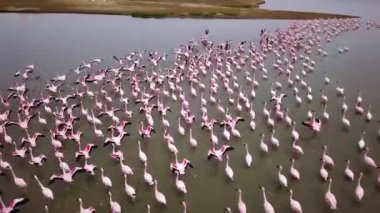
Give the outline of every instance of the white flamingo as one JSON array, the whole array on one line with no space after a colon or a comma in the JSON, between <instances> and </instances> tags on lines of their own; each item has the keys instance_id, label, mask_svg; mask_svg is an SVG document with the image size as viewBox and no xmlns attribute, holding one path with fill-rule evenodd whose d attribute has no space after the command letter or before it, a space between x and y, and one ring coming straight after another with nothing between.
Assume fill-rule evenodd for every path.
<instances>
[{"instance_id":1,"label":"white flamingo","mask_svg":"<svg viewBox=\"0 0 380 213\"><path fill-rule=\"evenodd\" d=\"M148 162L147 161L147 155L143 152L141 148L141 144L140 141L136 142L138 143L139 157L140 160L144 163Z\"/></svg>"},{"instance_id":2,"label":"white flamingo","mask_svg":"<svg viewBox=\"0 0 380 213\"><path fill-rule=\"evenodd\" d=\"M24 179L20 178L16 176L12 167L12 166L7 167L9 168L13 177L13 182L14 180L15 185L21 188L26 188L27 186L27 184Z\"/></svg>"},{"instance_id":3,"label":"white flamingo","mask_svg":"<svg viewBox=\"0 0 380 213\"><path fill-rule=\"evenodd\" d=\"M109 199L111 210L112 213L121 213L121 208L120 204L116 201L112 200L112 195L110 191L108 192L109 196Z\"/></svg>"},{"instance_id":4,"label":"white flamingo","mask_svg":"<svg viewBox=\"0 0 380 213\"><path fill-rule=\"evenodd\" d=\"M363 159L366 165L370 167L377 168L377 165L373 159L373 157L372 159L369 155L368 157L369 149L370 148L366 147L364 148Z\"/></svg>"},{"instance_id":5,"label":"white flamingo","mask_svg":"<svg viewBox=\"0 0 380 213\"><path fill-rule=\"evenodd\" d=\"M265 190L266 189L262 186L259 186L259 189L261 189L263 195L264 203L264 209L265 213L275 213L275 211L273 207L270 202L269 203L266 197Z\"/></svg>"},{"instance_id":6,"label":"white flamingo","mask_svg":"<svg viewBox=\"0 0 380 213\"><path fill-rule=\"evenodd\" d=\"M101 176L102 182L107 188L111 188L112 186L112 182L110 178L106 176L104 176L104 171L102 167L101 169Z\"/></svg>"},{"instance_id":7,"label":"white flamingo","mask_svg":"<svg viewBox=\"0 0 380 213\"><path fill-rule=\"evenodd\" d=\"M195 139L192 134L192 130L191 127L189 131L190 135L189 137L190 137L189 141L191 146L194 148L196 148L198 144L196 139Z\"/></svg>"},{"instance_id":8,"label":"white flamingo","mask_svg":"<svg viewBox=\"0 0 380 213\"><path fill-rule=\"evenodd\" d=\"M336 210L337 208L337 201L334 194L331 191L331 186L332 180L333 179L329 178L328 190L327 191L325 194L325 202L330 209L332 210Z\"/></svg>"},{"instance_id":9,"label":"white flamingo","mask_svg":"<svg viewBox=\"0 0 380 213\"><path fill-rule=\"evenodd\" d=\"M45 197L49 199L54 200L54 196L52 190L44 186L43 185L40 181L36 175L33 175L33 176L37 182L40 187L42 191L42 193Z\"/></svg>"},{"instance_id":10,"label":"white flamingo","mask_svg":"<svg viewBox=\"0 0 380 213\"><path fill-rule=\"evenodd\" d=\"M290 159L291 163L290 169L290 173L293 179L294 178L296 180L300 180L300 174L298 170L294 167L295 160L294 159Z\"/></svg>"},{"instance_id":11,"label":"white flamingo","mask_svg":"<svg viewBox=\"0 0 380 213\"><path fill-rule=\"evenodd\" d=\"M237 189L238 195L238 207L239 213L246 213L247 209L245 204L243 200L242 199L242 193L241 189Z\"/></svg>"},{"instance_id":12,"label":"white flamingo","mask_svg":"<svg viewBox=\"0 0 380 213\"><path fill-rule=\"evenodd\" d=\"M153 186L154 182L153 178L151 174L147 172L147 162L145 162L144 165L144 180L147 184L151 186L152 184Z\"/></svg>"},{"instance_id":13,"label":"white flamingo","mask_svg":"<svg viewBox=\"0 0 380 213\"><path fill-rule=\"evenodd\" d=\"M267 153L268 151L268 146L264 141L264 136L265 138L264 134L260 134L261 136L260 145L260 149L263 153Z\"/></svg>"},{"instance_id":14,"label":"white flamingo","mask_svg":"<svg viewBox=\"0 0 380 213\"><path fill-rule=\"evenodd\" d=\"M248 144L246 143L244 143L245 148L246 152L245 159L246 164L249 168L251 166L252 162L253 159L251 154L249 153Z\"/></svg>"},{"instance_id":15,"label":"white flamingo","mask_svg":"<svg viewBox=\"0 0 380 213\"><path fill-rule=\"evenodd\" d=\"M233 171L229 164L229 157L230 156L226 155L226 160L225 173L229 180L233 181L234 172Z\"/></svg>"},{"instance_id":16,"label":"white flamingo","mask_svg":"<svg viewBox=\"0 0 380 213\"><path fill-rule=\"evenodd\" d=\"M283 168L281 165L277 165L278 171L278 179L279 183L282 187L286 187L288 186L288 182L286 176L281 173Z\"/></svg>"},{"instance_id":17,"label":"white flamingo","mask_svg":"<svg viewBox=\"0 0 380 213\"><path fill-rule=\"evenodd\" d=\"M175 173L175 183L176 187L178 190L180 192L184 194L188 193L187 192L187 189L184 181L179 179L179 173Z\"/></svg>"},{"instance_id":18,"label":"white flamingo","mask_svg":"<svg viewBox=\"0 0 380 213\"><path fill-rule=\"evenodd\" d=\"M128 184L127 180L127 176L128 175L124 174L124 179L125 191L128 196L133 200L131 201L134 201L136 197L136 190L129 184Z\"/></svg>"},{"instance_id":19,"label":"white flamingo","mask_svg":"<svg viewBox=\"0 0 380 213\"><path fill-rule=\"evenodd\" d=\"M123 174L130 175L134 175L134 173L132 169L126 164L123 163L123 159L119 158L120 167Z\"/></svg>"},{"instance_id":20,"label":"white flamingo","mask_svg":"<svg viewBox=\"0 0 380 213\"><path fill-rule=\"evenodd\" d=\"M364 190L362 186L361 185L361 180L363 176L363 174L361 171L358 178L356 189L355 187L355 196L357 201L361 201L364 195Z\"/></svg>"},{"instance_id":21,"label":"white flamingo","mask_svg":"<svg viewBox=\"0 0 380 213\"><path fill-rule=\"evenodd\" d=\"M325 160L322 158L320 159L322 162L320 170L320 177L321 177L323 181L327 181L328 177L328 172L325 168L324 165L325 167Z\"/></svg>"},{"instance_id":22,"label":"white flamingo","mask_svg":"<svg viewBox=\"0 0 380 213\"><path fill-rule=\"evenodd\" d=\"M302 213L302 209L301 205L298 200L293 199L293 191L290 189L288 189L289 194L290 194L289 196L290 206L293 212L298 213Z\"/></svg>"},{"instance_id":23,"label":"white flamingo","mask_svg":"<svg viewBox=\"0 0 380 213\"><path fill-rule=\"evenodd\" d=\"M345 177L349 180L352 181L354 180L354 174L352 170L351 170L349 166L350 166L350 160L347 159L346 161L345 159L346 165L344 172Z\"/></svg>"},{"instance_id":24,"label":"white flamingo","mask_svg":"<svg viewBox=\"0 0 380 213\"><path fill-rule=\"evenodd\" d=\"M333 165L335 165L333 160L330 156L326 154L327 150L327 146L325 145L323 146L322 147L322 157L326 165L333 167L335 166Z\"/></svg>"},{"instance_id":25,"label":"white flamingo","mask_svg":"<svg viewBox=\"0 0 380 213\"><path fill-rule=\"evenodd\" d=\"M178 118L178 131L183 137L185 134L185 130L181 125L181 121L179 116Z\"/></svg>"},{"instance_id":26,"label":"white flamingo","mask_svg":"<svg viewBox=\"0 0 380 213\"><path fill-rule=\"evenodd\" d=\"M165 195L159 191L158 191L157 187L158 189L158 184L157 180L154 180L155 188L155 198L158 203L164 205L168 204L167 203Z\"/></svg>"}]
</instances>

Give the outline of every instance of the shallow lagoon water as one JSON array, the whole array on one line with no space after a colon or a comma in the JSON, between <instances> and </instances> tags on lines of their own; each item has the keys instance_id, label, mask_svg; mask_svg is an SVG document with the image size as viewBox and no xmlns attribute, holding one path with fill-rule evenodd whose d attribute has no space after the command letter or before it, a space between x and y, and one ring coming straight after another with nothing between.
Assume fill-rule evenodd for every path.
<instances>
[{"instance_id":1,"label":"shallow lagoon water","mask_svg":"<svg viewBox=\"0 0 380 213\"><path fill-rule=\"evenodd\" d=\"M379 205L380 189L374 185L378 172L368 170L362 161L362 155L358 152L356 143L360 138L361 130L366 129L365 141L370 148L370 154L376 162L380 162L380 146L377 136L380 101L377 94L380 62L378 52L380 48L380 30L376 29L368 31L363 27L356 31L345 33L326 45L327 58L315 57L316 65L315 73L308 78L313 90L314 101L311 106L305 103L297 109L292 98L285 100L293 119L300 123L306 116L306 112L311 108L322 111L319 97L323 76L329 76L333 83L326 88L329 97L328 110L331 117L319 136L313 136L308 129L297 124L297 129L301 135L300 144L306 154L296 161L296 166L302 175L299 182L290 181L290 186L293 190L295 198L301 202L304 212L328 212L323 199L327 184L320 181L319 176L321 145L327 145L336 165L330 172L333 182L332 189L338 200L338 212L375 212ZM178 204L184 200L188 203L188 212L223 212L224 207L229 206L236 210L237 195L235 189L240 187L249 212L262 212L262 196L257 186L262 185L266 187L268 198L277 212L290 212L287 191L278 187L276 165L280 163L284 166L284 174L289 177L287 170L290 164L291 150L290 130L282 124L276 125L276 136L282 144L278 150L271 149L267 155L260 154L259 145L259 133L265 133L267 142L269 134L262 115L262 102L269 99L270 81L274 79L273 73L270 68L268 81L259 80L261 86L256 90L257 96L253 102L257 117L257 129L254 133L249 130L248 121L239 123L238 128L242 134L241 140L234 139L229 142L236 149L229 153L231 166L234 170L235 182L228 182L224 174L224 164L206 160L207 152L210 146L208 132L200 130L200 118L193 125L194 134L200 146L196 150L190 149L188 130L183 138L177 131L177 115L180 107L170 100L166 100L173 109L168 118L172 126L171 132L180 151L179 158L188 158L194 166L184 177L188 190L187 196L178 194L168 164L175 159L168 151L161 134L162 127L158 113L154 113L156 133L150 140L143 140L143 150L147 153L149 162L149 171L159 182L159 188L166 196L169 204L165 207L157 205L154 199L154 190L146 186L142 178L143 166L138 157L137 140L142 140L136 135L140 118L137 107L131 107L134 111L133 125L126 127L133 134L125 138L122 147L127 163L135 170L135 176L128 178L137 191L137 198L135 203L130 202L124 191L123 179L117 163L109 158L110 147L100 147L92 153L92 162L105 168L105 174L111 178L114 185L112 189L113 196L122 206L124 212L143 212L146 204L150 204L153 212L179 212L182 207ZM41 80L32 80L31 84L35 86L35 94L41 88L36 85L77 66L82 59L87 61L95 57L105 58L105 62L98 67L117 66L112 60L112 55L122 55L127 52L137 50L157 50L171 53L173 48L191 39L198 39L205 29L210 29L211 37L216 43L229 39L236 43L243 40L258 40L260 29L265 28L269 30L286 27L293 21L223 20L196 20L168 19L162 20L140 19L118 16L95 16L64 14L29 15L3 14L0 20L1 31L0 47L0 63L2 71L1 93L14 82L12 74L26 64L37 63L36 74L41 76ZM72 184L57 182L49 186L55 193L55 201L45 201L31 174L37 174L46 185L51 174L59 172L56 159L52 155L48 137L41 140L35 152L47 154L48 162L41 168L32 167L24 160L9 158L11 150L5 149L0 150L14 167L17 174L25 179L30 186L25 190L16 189L9 174L0 177L1 190L5 199L23 196L29 198L30 202L20 207L22 212L41 211L46 203L52 212L74 212L80 209L76 199L82 196L85 206L91 205L99 212L108 212L108 199L106 191L101 182L99 173L94 177L79 173ZM361 204L354 203L354 189L357 182L348 182L343 177L344 159L351 159L351 167L357 175L360 170L365 174L362 183L366 193ZM357 88L362 90L365 103L372 103L374 119L370 124L365 122L363 116L354 115L352 111ZM336 97L335 88L337 79L346 90L347 102L350 108L348 115L352 126L349 132L342 131L340 106L342 99ZM254 159L253 168L246 168L244 161L245 151L242 142L248 143ZM95 139L85 133L92 129L85 121L79 121L80 127L85 134L81 140L102 144L102 140ZM67 142L64 153L69 164L74 164L75 143ZM200 117L199 96L193 99L189 96L190 106L194 114ZM338 54L338 48L349 47L350 51L344 54ZM103 131L111 123L109 119L104 119ZM216 127L216 135L222 140L221 128ZM9 131L12 136L20 132L16 127ZM209 107L209 112L219 118L213 108ZM271 67L272 61L267 59L266 66ZM248 118L248 112L244 111L240 115ZM237 111L230 107L231 112L236 116ZM37 127L34 120L32 130ZM225 104L225 97L219 96ZM252 86L243 84L247 89ZM292 94L289 88L286 92ZM21 139L15 136L16 141Z\"/></svg>"}]
</instances>

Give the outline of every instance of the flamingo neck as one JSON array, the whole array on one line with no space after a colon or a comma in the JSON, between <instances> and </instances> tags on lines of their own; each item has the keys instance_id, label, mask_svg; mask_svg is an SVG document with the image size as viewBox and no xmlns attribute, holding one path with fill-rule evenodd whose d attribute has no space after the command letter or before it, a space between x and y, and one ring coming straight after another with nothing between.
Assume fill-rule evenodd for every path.
<instances>
[{"instance_id":1,"label":"flamingo neck","mask_svg":"<svg viewBox=\"0 0 380 213\"><path fill-rule=\"evenodd\" d=\"M1 195L0 197L0 204L1 204L3 209L7 208L6 207L3 201Z\"/></svg>"},{"instance_id":2,"label":"flamingo neck","mask_svg":"<svg viewBox=\"0 0 380 213\"><path fill-rule=\"evenodd\" d=\"M265 202L267 202L266 193L265 195L265 190L266 189L262 188L263 197Z\"/></svg>"}]
</instances>

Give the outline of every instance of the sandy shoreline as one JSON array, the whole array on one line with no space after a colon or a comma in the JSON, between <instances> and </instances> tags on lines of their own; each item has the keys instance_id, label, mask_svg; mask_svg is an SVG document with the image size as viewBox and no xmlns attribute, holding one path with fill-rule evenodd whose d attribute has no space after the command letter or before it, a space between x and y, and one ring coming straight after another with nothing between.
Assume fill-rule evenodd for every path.
<instances>
[{"instance_id":1,"label":"sandy shoreline","mask_svg":"<svg viewBox=\"0 0 380 213\"><path fill-rule=\"evenodd\" d=\"M199 4L184 2L180 3L176 2L156 1L158 2L148 1L124 1L120 0L92 2L86 0L74 1L70 0L62 1L56 1L42 0L30 2L21 1L4 1L0 2L0 12L33 13L68 13L91 14L122 15L128 15L133 17L150 18L209 18L232 19L307 19L330 18L340 18L355 17L348 15L306 12L269 10L258 7L264 1L257 0L255 4L250 5L244 4L226 5L212 4L208 2Z\"/></svg>"}]
</instances>

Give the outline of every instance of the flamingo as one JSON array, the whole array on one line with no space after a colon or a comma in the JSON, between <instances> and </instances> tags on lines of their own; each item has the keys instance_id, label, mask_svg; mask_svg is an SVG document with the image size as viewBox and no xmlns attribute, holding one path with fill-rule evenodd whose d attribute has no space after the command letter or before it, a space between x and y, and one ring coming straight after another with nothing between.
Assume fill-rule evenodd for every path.
<instances>
[{"instance_id":1,"label":"flamingo","mask_svg":"<svg viewBox=\"0 0 380 213\"><path fill-rule=\"evenodd\" d=\"M178 190L180 192L184 194L188 193L187 192L187 189L185 184L184 181L179 179L179 175L177 172L175 175L175 183L176 187Z\"/></svg>"},{"instance_id":2,"label":"flamingo","mask_svg":"<svg viewBox=\"0 0 380 213\"><path fill-rule=\"evenodd\" d=\"M139 140L137 143L138 143L139 155L139 159L144 163L148 162L147 161L147 155L143 152L141 148L141 144Z\"/></svg>"},{"instance_id":3,"label":"flamingo","mask_svg":"<svg viewBox=\"0 0 380 213\"><path fill-rule=\"evenodd\" d=\"M180 164L177 157L177 153L174 153L175 158L175 162L174 163L170 163L170 168L172 172L177 174L184 175L187 167L193 168L193 166L189 160L185 159L184 158Z\"/></svg>"},{"instance_id":4,"label":"flamingo","mask_svg":"<svg viewBox=\"0 0 380 213\"><path fill-rule=\"evenodd\" d=\"M369 103L366 115L366 121L369 122L372 120L373 116L370 110L371 110L371 106Z\"/></svg>"},{"instance_id":5,"label":"flamingo","mask_svg":"<svg viewBox=\"0 0 380 213\"><path fill-rule=\"evenodd\" d=\"M109 199L111 210L112 213L121 213L121 208L120 204L116 201L112 200L112 195L110 191L108 192L109 196Z\"/></svg>"},{"instance_id":6,"label":"flamingo","mask_svg":"<svg viewBox=\"0 0 380 213\"><path fill-rule=\"evenodd\" d=\"M4 141L8 143L12 143L12 137L9 135L8 134L6 129L4 126L3 131L3 133Z\"/></svg>"},{"instance_id":7,"label":"flamingo","mask_svg":"<svg viewBox=\"0 0 380 213\"><path fill-rule=\"evenodd\" d=\"M275 130L273 129L270 131L272 132L271 135L271 140L270 138L271 144L275 147L279 147L280 145L279 140L275 137L274 136Z\"/></svg>"},{"instance_id":8,"label":"flamingo","mask_svg":"<svg viewBox=\"0 0 380 213\"><path fill-rule=\"evenodd\" d=\"M190 135L189 137L190 137L189 141L191 146L194 148L196 148L198 144L196 139L195 139L192 134L192 130L191 127L189 131Z\"/></svg>"},{"instance_id":9,"label":"flamingo","mask_svg":"<svg viewBox=\"0 0 380 213\"><path fill-rule=\"evenodd\" d=\"M211 133L210 138L212 143L214 144L218 144L218 139L216 135L214 134L213 130L213 126L211 126L211 131L210 135Z\"/></svg>"},{"instance_id":10,"label":"flamingo","mask_svg":"<svg viewBox=\"0 0 380 213\"><path fill-rule=\"evenodd\" d=\"M260 148L263 153L267 153L268 151L268 146L264 141L264 136L265 138L264 134L261 133L260 135L261 137L260 144Z\"/></svg>"},{"instance_id":11,"label":"flamingo","mask_svg":"<svg viewBox=\"0 0 380 213\"><path fill-rule=\"evenodd\" d=\"M290 206L293 212L298 213L302 213L302 208L299 202L300 201L296 201L298 200L293 199L293 191L290 189L286 190L288 191L290 195L289 196Z\"/></svg>"},{"instance_id":12,"label":"flamingo","mask_svg":"<svg viewBox=\"0 0 380 213\"><path fill-rule=\"evenodd\" d=\"M115 136L114 135L114 131L115 130L111 129L111 137L107 137L103 145L104 146L109 145L107 144L112 143L118 146L121 146L121 142L123 138L127 135L129 135L129 133L123 132L124 133L119 133L119 135Z\"/></svg>"},{"instance_id":13,"label":"flamingo","mask_svg":"<svg viewBox=\"0 0 380 213\"><path fill-rule=\"evenodd\" d=\"M293 152L297 155L303 155L304 153L302 147L296 144L298 142L294 140L293 139L292 148Z\"/></svg>"},{"instance_id":14,"label":"flamingo","mask_svg":"<svg viewBox=\"0 0 380 213\"><path fill-rule=\"evenodd\" d=\"M247 210L246 206L243 200L242 199L242 193L241 189L237 189L238 195L238 207L239 213L245 213Z\"/></svg>"},{"instance_id":15,"label":"flamingo","mask_svg":"<svg viewBox=\"0 0 380 213\"><path fill-rule=\"evenodd\" d=\"M252 156L249 152L248 148L248 144L246 143L244 143L245 149L246 150L245 161L247 166L250 167L252 163Z\"/></svg>"},{"instance_id":16,"label":"flamingo","mask_svg":"<svg viewBox=\"0 0 380 213\"><path fill-rule=\"evenodd\" d=\"M223 154L224 156L226 152L234 149L234 148L228 145L223 145L218 149L215 148L215 145L213 145L211 150L208 151L208 157L207 157L209 161L212 157L214 157L219 161L223 161Z\"/></svg>"},{"instance_id":17,"label":"flamingo","mask_svg":"<svg viewBox=\"0 0 380 213\"><path fill-rule=\"evenodd\" d=\"M187 213L187 205L185 201L183 201L179 203L183 206L183 213Z\"/></svg>"},{"instance_id":18,"label":"flamingo","mask_svg":"<svg viewBox=\"0 0 380 213\"><path fill-rule=\"evenodd\" d=\"M42 191L42 193L45 197L49 199L54 200L54 196L52 190L42 185L42 184L36 175L33 175L33 176L37 182L40 187Z\"/></svg>"},{"instance_id":19,"label":"flamingo","mask_svg":"<svg viewBox=\"0 0 380 213\"><path fill-rule=\"evenodd\" d=\"M327 104L324 105L324 110L322 114L324 120L327 120L325 121L329 120L330 116L327 111Z\"/></svg>"},{"instance_id":20,"label":"flamingo","mask_svg":"<svg viewBox=\"0 0 380 213\"><path fill-rule=\"evenodd\" d=\"M326 164L327 165L333 167L334 167L334 162L332 158L328 155L326 154L327 150L327 146L325 145L323 146L322 147L322 157Z\"/></svg>"},{"instance_id":21,"label":"flamingo","mask_svg":"<svg viewBox=\"0 0 380 213\"><path fill-rule=\"evenodd\" d=\"M285 110L285 119L284 119L287 126L291 126L292 124L292 120L289 115L289 110L287 107Z\"/></svg>"},{"instance_id":22,"label":"flamingo","mask_svg":"<svg viewBox=\"0 0 380 213\"><path fill-rule=\"evenodd\" d=\"M159 191L158 191L157 187L158 189L158 184L157 180L154 180L155 190L155 198L158 203L162 205L166 205L167 201L166 203L166 198L164 194Z\"/></svg>"},{"instance_id":23,"label":"flamingo","mask_svg":"<svg viewBox=\"0 0 380 213\"><path fill-rule=\"evenodd\" d=\"M75 156L78 161L79 159L79 157L84 156L85 159L89 159L90 157L91 152L93 148L97 148L98 147L94 144L90 143L86 144L84 149L81 149L80 145L81 146L80 142L77 142L78 146L78 150L79 151L75 152Z\"/></svg>"},{"instance_id":24,"label":"flamingo","mask_svg":"<svg viewBox=\"0 0 380 213\"><path fill-rule=\"evenodd\" d=\"M85 208L83 206L82 199L80 198L78 198L78 200L80 204L80 213L91 213L95 212L95 209L94 208L90 206L91 207Z\"/></svg>"},{"instance_id":25,"label":"flamingo","mask_svg":"<svg viewBox=\"0 0 380 213\"><path fill-rule=\"evenodd\" d=\"M357 90L357 94L358 92L355 102L358 104L362 104L363 99L361 95L361 90Z\"/></svg>"},{"instance_id":26,"label":"flamingo","mask_svg":"<svg viewBox=\"0 0 380 213\"><path fill-rule=\"evenodd\" d=\"M230 181L233 181L234 172L233 171L229 164L229 157L230 156L226 155L226 160L225 173L227 177Z\"/></svg>"},{"instance_id":27,"label":"flamingo","mask_svg":"<svg viewBox=\"0 0 380 213\"><path fill-rule=\"evenodd\" d=\"M283 168L282 167L281 165L277 165L278 171L278 179L280 186L285 187L289 186L288 185L288 182L286 177L281 173Z\"/></svg>"},{"instance_id":28,"label":"flamingo","mask_svg":"<svg viewBox=\"0 0 380 213\"><path fill-rule=\"evenodd\" d=\"M28 201L28 199L22 198L18 198L14 199L7 205L6 206L2 199L2 197L0 194L0 202L1 206L0 211L2 213L10 213L15 211L17 206L22 204Z\"/></svg>"},{"instance_id":29,"label":"flamingo","mask_svg":"<svg viewBox=\"0 0 380 213\"><path fill-rule=\"evenodd\" d=\"M42 166L44 161L45 163L47 160L46 156L43 154L38 155L40 156L33 156L32 150L33 149L29 148L30 157L30 161L29 162L31 165Z\"/></svg>"},{"instance_id":30,"label":"flamingo","mask_svg":"<svg viewBox=\"0 0 380 213\"><path fill-rule=\"evenodd\" d=\"M313 132L317 133L321 131L321 128L322 124L320 120L320 119L313 118L310 120L304 121L301 123L305 126L309 127Z\"/></svg>"},{"instance_id":31,"label":"flamingo","mask_svg":"<svg viewBox=\"0 0 380 213\"><path fill-rule=\"evenodd\" d=\"M93 176L95 175L95 169L98 169L96 165L92 164L88 164L88 160L86 158L85 161L85 165L83 166L83 170Z\"/></svg>"},{"instance_id":32,"label":"flamingo","mask_svg":"<svg viewBox=\"0 0 380 213\"><path fill-rule=\"evenodd\" d=\"M360 202L362 199L364 195L364 190L362 186L361 185L361 180L363 176L363 174L361 171L358 178L356 189L355 187L355 194L356 200Z\"/></svg>"},{"instance_id":33,"label":"flamingo","mask_svg":"<svg viewBox=\"0 0 380 213\"><path fill-rule=\"evenodd\" d=\"M12 156L16 156L22 158L24 158L26 156L26 152L29 150L25 147L21 147L23 148L18 149L16 144L14 141L12 142L14 145L14 151L12 152Z\"/></svg>"},{"instance_id":34,"label":"flamingo","mask_svg":"<svg viewBox=\"0 0 380 213\"><path fill-rule=\"evenodd\" d=\"M62 160L62 157L57 157L59 162L59 167L60 167L62 171L66 171L66 172L70 171L70 168L67 163Z\"/></svg>"},{"instance_id":35,"label":"flamingo","mask_svg":"<svg viewBox=\"0 0 380 213\"><path fill-rule=\"evenodd\" d=\"M52 130L50 130L51 139L51 143L54 147L55 148L57 149L62 148L62 143L54 137L57 135L54 134Z\"/></svg>"},{"instance_id":36,"label":"flamingo","mask_svg":"<svg viewBox=\"0 0 380 213\"><path fill-rule=\"evenodd\" d=\"M365 132L363 129L361 138L358 142L358 146L360 150L363 150L366 146L364 139L364 136Z\"/></svg>"},{"instance_id":37,"label":"flamingo","mask_svg":"<svg viewBox=\"0 0 380 213\"><path fill-rule=\"evenodd\" d=\"M74 167L74 168L67 171L63 170L62 171L63 173L59 175L55 175L55 174L50 177L49 185L55 181L55 180L60 179L64 181L69 183L73 182L73 178L77 172L84 170L80 167Z\"/></svg>"},{"instance_id":38,"label":"flamingo","mask_svg":"<svg viewBox=\"0 0 380 213\"><path fill-rule=\"evenodd\" d=\"M232 135L233 135L238 138L242 137L241 136L240 132L234 127L230 129L232 130L231 131Z\"/></svg>"},{"instance_id":39,"label":"flamingo","mask_svg":"<svg viewBox=\"0 0 380 213\"><path fill-rule=\"evenodd\" d=\"M272 205L267 200L265 192L265 188L263 186L259 186L259 188L262 192L264 201L264 209L265 213L274 213L275 211Z\"/></svg>"},{"instance_id":40,"label":"flamingo","mask_svg":"<svg viewBox=\"0 0 380 213\"><path fill-rule=\"evenodd\" d=\"M185 129L181 126L180 117L178 117L178 131L183 137L185 134Z\"/></svg>"},{"instance_id":41,"label":"flamingo","mask_svg":"<svg viewBox=\"0 0 380 213\"><path fill-rule=\"evenodd\" d=\"M223 135L226 140L229 141L230 139L230 132L226 129L226 125L224 125Z\"/></svg>"},{"instance_id":42,"label":"flamingo","mask_svg":"<svg viewBox=\"0 0 380 213\"><path fill-rule=\"evenodd\" d=\"M349 129L351 125L350 126L350 121L345 117L345 113L346 113L344 110L342 117L342 123L343 127L347 130Z\"/></svg>"},{"instance_id":43,"label":"flamingo","mask_svg":"<svg viewBox=\"0 0 380 213\"><path fill-rule=\"evenodd\" d=\"M354 177L354 175L353 171L349 168L350 164L350 160L346 159L348 160L345 160L346 164L345 171L344 169L344 174L347 179L351 181L353 181Z\"/></svg>"},{"instance_id":44,"label":"flamingo","mask_svg":"<svg viewBox=\"0 0 380 213\"><path fill-rule=\"evenodd\" d=\"M99 138L105 137L104 136L103 132L99 129L98 130L94 121L93 126L93 128L95 136Z\"/></svg>"},{"instance_id":45,"label":"flamingo","mask_svg":"<svg viewBox=\"0 0 380 213\"><path fill-rule=\"evenodd\" d=\"M17 177L15 174L12 166L8 164L7 170L8 169L10 169L11 173L13 177L13 182L14 180L15 185L21 188L26 188L27 186L27 184L24 179Z\"/></svg>"},{"instance_id":46,"label":"flamingo","mask_svg":"<svg viewBox=\"0 0 380 213\"><path fill-rule=\"evenodd\" d=\"M299 137L299 134L295 129L296 122L294 121L292 122L293 126L292 133L291 132L292 136L292 137L294 141L298 141Z\"/></svg>"},{"instance_id":47,"label":"flamingo","mask_svg":"<svg viewBox=\"0 0 380 213\"><path fill-rule=\"evenodd\" d=\"M134 201L136 197L136 192L134 188L130 185L128 184L127 180L127 176L128 175L124 174L124 178L125 182L124 180L125 190L126 194Z\"/></svg>"},{"instance_id":48,"label":"flamingo","mask_svg":"<svg viewBox=\"0 0 380 213\"><path fill-rule=\"evenodd\" d=\"M37 112L38 116L38 122L41 124L46 125L47 123L46 119L42 118L40 114L40 111Z\"/></svg>"},{"instance_id":49,"label":"flamingo","mask_svg":"<svg viewBox=\"0 0 380 213\"><path fill-rule=\"evenodd\" d=\"M163 115L162 116L162 123L165 128L170 128L170 124L168 120L164 118L166 117Z\"/></svg>"},{"instance_id":50,"label":"flamingo","mask_svg":"<svg viewBox=\"0 0 380 213\"><path fill-rule=\"evenodd\" d=\"M269 114L267 117L267 121L266 121L268 128L273 130L275 124L274 121L270 116Z\"/></svg>"},{"instance_id":51,"label":"flamingo","mask_svg":"<svg viewBox=\"0 0 380 213\"><path fill-rule=\"evenodd\" d=\"M106 186L104 187L111 188L112 186L112 182L110 178L106 176L104 176L104 172L103 168L99 168L101 169L101 175L102 183Z\"/></svg>"},{"instance_id":52,"label":"flamingo","mask_svg":"<svg viewBox=\"0 0 380 213\"><path fill-rule=\"evenodd\" d=\"M124 153L120 150L116 150L115 144L112 144L112 152L110 156L112 156L110 157L116 160L120 159L124 160Z\"/></svg>"},{"instance_id":53,"label":"flamingo","mask_svg":"<svg viewBox=\"0 0 380 213\"><path fill-rule=\"evenodd\" d=\"M152 184L153 186L154 182L153 178L151 174L147 172L147 162L145 162L144 165L144 180L147 184L151 186Z\"/></svg>"},{"instance_id":54,"label":"flamingo","mask_svg":"<svg viewBox=\"0 0 380 213\"><path fill-rule=\"evenodd\" d=\"M324 166L325 166L325 160L322 158L320 159L322 162L320 170L320 177L321 177L323 181L327 181L329 174L328 176L328 171L326 170Z\"/></svg>"},{"instance_id":55,"label":"flamingo","mask_svg":"<svg viewBox=\"0 0 380 213\"><path fill-rule=\"evenodd\" d=\"M294 159L290 159L291 163L290 170L290 174L292 177L293 178L296 180L300 180L300 174L298 170L294 167L295 160Z\"/></svg>"},{"instance_id":56,"label":"flamingo","mask_svg":"<svg viewBox=\"0 0 380 213\"><path fill-rule=\"evenodd\" d=\"M132 169L126 164L123 163L123 159L119 158L120 167L123 174L130 175L134 175L134 173Z\"/></svg>"},{"instance_id":57,"label":"flamingo","mask_svg":"<svg viewBox=\"0 0 380 213\"><path fill-rule=\"evenodd\" d=\"M332 210L336 210L337 208L337 201L334 194L331 191L331 186L332 180L333 179L329 178L328 190L327 191L325 194L325 202L328 207Z\"/></svg>"},{"instance_id":58,"label":"flamingo","mask_svg":"<svg viewBox=\"0 0 380 213\"><path fill-rule=\"evenodd\" d=\"M364 148L363 159L366 165L370 167L377 168L377 165L373 159L369 156L368 157L369 149L370 148L366 147Z\"/></svg>"}]
</instances>

